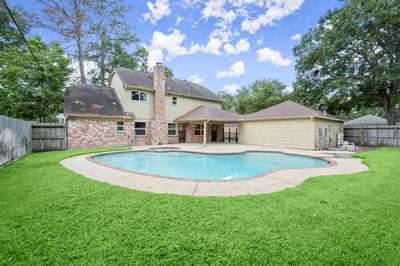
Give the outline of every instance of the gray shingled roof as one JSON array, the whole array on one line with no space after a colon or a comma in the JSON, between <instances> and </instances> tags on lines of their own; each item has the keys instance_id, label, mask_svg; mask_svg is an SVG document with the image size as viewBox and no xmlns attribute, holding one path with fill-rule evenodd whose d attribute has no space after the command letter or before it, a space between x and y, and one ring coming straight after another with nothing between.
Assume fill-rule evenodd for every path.
<instances>
[{"instance_id":1,"label":"gray shingled roof","mask_svg":"<svg viewBox=\"0 0 400 266\"><path fill-rule=\"evenodd\" d=\"M346 126L367 125L387 125L387 120L383 118L373 115L366 115L356 119L348 121L343 124Z\"/></svg>"},{"instance_id":2,"label":"gray shingled roof","mask_svg":"<svg viewBox=\"0 0 400 266\"><path fill-rule=\"evenodd\" d=\"M311 117L311 116L327 118L328 119L333 119L342 121L330 115L324 115L321 111L313 109L291 101L286 101L284 102L262 110L251 114L242 115L238 115L230 112L224 111L212 106L204 105L198 107L176 119L177 122L196 121L207 120L216 121L237 122L239 121L254 120L273 119L280 118Z\"/></svg>"},{"instance_id":3,"label":"gray shingled roof","mask_svg":"<svg viewBox=\"0 0 400 266\"><path fill-rule=\"evenodd\" d=\"M101 87L92 85L77 84L69 87L71 94L64 97L64 115L70 115L91 116L89 115L102 116L123 117L130 118L128 117L134 118L134 115L132 113L128 114L124 112L123 108L118 98L114 89L109 87Z\"/></svg>"},{"instance_id":4,"label":"gray shingled roof","mask_svg":"<svg viewBox=\"0 0 400 266\"><path fill-rule=\"evenodd\" d=\"M286 101L281 103L262 110L251 114L242 115L239 117L243 120L262 119L280 118L289 117L299 117L316 116L337 119L333 116L328 114L324 115L321 111L302 105L292 101Z\"/></svg>"},{"instance_id":5,"label":"gray shingled roof","mask_svg":"<svg viewBox=\"0 0 400 266\"><path fill-rule=\"evenodd\" d=\"M222 110L213 106L205 105L201 105L192 110L185 114L175 119L176 122L202 121L204 120L219 121L237 121L239 117L237 114L230 112Z\"/></svg>"},{"instance_id":6,"label":"gray shingled roof","mask_svg":"<svg viewBox=\"0 0 400 266\"><path fill-rule=\"evenodd\" d=\"M220 98L208 89L198 84L190 82L185 80L181 80L173 78L166 78L166 93L174 93L184 95L191 97L200 98L209 100L214 101L221 102ZM118 68L114 70L118 75L124 85L136 87L141 87L153 90L153 73L148 73L130 69L126 68Z\"/></svg>"}]
</instances>

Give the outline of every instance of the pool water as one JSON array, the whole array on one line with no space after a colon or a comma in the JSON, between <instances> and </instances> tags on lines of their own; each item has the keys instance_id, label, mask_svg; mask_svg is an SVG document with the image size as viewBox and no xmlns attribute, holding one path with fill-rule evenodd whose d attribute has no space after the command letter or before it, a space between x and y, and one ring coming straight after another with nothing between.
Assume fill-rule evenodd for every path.
<instances>
[{"instance_id":1,"label":"pool water","mask_svg":"<svg viewBox=\"0 0 400 266\"><path fill-rule=\"evenodd\" d=\"M328 164L325 160L303 156L292 155L280 153L266 152L248 152L237 154L207 154L172 151L162 152L140 151L138 152L133 152L113 153L95 156L92 160L117 168L155 175L187 179L210 180L221 180L238 179L252 177L268 171L287 168L314 168L324 166Z\"/></svg>"}]
</instances>

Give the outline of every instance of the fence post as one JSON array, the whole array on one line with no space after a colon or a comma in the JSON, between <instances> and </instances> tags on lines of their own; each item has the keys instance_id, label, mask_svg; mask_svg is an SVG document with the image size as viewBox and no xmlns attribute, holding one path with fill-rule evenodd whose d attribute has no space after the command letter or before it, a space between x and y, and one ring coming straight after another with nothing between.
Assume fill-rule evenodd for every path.
<instances>
[{"instance_id":1,"label":"fence post","mask_svg":"<svg viewBox=\"0 0 400 266\"><path fill-rule=\"evenodd\" d=\"M394 132L394 147L397 147L398 143L397 144L398 134L398 128L396 125Z\"/></svg>"},{"instance_id":2,"label":"fence post","mask_svg":"<svg viewBox=\"0 0 400 266\"><path fill-rule=\"evenodd\" d=\"M360 143L361 141L361 146L364 146L364 127L361 127L361 138Z\"/></svg>"}]
</instances>

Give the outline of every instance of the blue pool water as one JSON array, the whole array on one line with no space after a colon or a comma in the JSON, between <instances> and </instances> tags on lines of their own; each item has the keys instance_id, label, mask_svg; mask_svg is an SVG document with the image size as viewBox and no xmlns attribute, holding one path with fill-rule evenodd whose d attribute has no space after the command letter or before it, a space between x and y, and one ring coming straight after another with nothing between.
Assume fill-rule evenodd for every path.
<instances>
[{"instance_id":1,"label":"blue pool water","mask_svg":"<svg viewBox=\"0 0 400 266\"><path fill-rule=\"evenodd\" d=\"M278 153L266 152L249 152L237 154L207 154L170 151L166 152L134 152L114 153L96 156L92 159L98 162L125 170L131 170L144 173L170 177L195 179L204 180L222 180L248 178L268 171L286 168L314 168L323 166L329 164L325 161L316 158Z\"/></svg>"}]
</instances>

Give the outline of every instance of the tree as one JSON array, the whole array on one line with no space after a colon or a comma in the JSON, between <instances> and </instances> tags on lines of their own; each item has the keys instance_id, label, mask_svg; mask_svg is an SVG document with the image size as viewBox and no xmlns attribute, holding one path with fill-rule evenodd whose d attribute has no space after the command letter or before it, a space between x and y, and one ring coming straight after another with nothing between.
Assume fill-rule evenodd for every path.
<instances>
[{"instance_id":1,"label":"tree","mask_svg":"<svg viewBox=\"0 0 400 266\"><path fill-rule=\"evenodd\" d=\"M10 46L5 50L0 52L0 92L0 114L16 118L20 118L30 120L47 120L62 111L63 107L63 92L69 75L71 71L68 67L70 59L64 56L64 52L58 43L54 42L48 45L41 41L40 37L35 37L28 40L28 43L39 62L34 61L30 52L26 49L22 49L17 46Z\"/></svg>"},{"instance_id":2,"label":"tree","mask_svg":"<svg viewBox=\"0 0 400 266\"><path fill-rule=\"evenodd\" d=\"M294 94L297 99L309 105L330 105L330 112L350 111L353 107L362 108L372 108L379 107L383 108L389 124L395 124L400 100L400 32L400 2L391 0L343 0L345 5L340 9L328 12L320 21L316 28L311 29L302 39L300 44L294 48L294 53L297 58L296 64L297 78L294 88Z\"/></svg>"},{"instance_id":3,"label":"tree","mask_svg":"<svg viewBox=\"0 0 400 266\"><path fill-rule=\"evenodd\" d=\"M168 78L173 78L174 76L173 70L171 68L165 67L165 76Z\"/></svg>"},{"instance_id":4,"label":"tree","mask_svg":"<svg viewBox=\"0 0 400 266\"><path fill-rule=\"evenodd\" d=\"M123 66L136 69L140 65L136 58L141 55L142 50L135 51L131 54L127 52L125 47L133 44L138 41L137 37L132 32L125 20L126 13L131 9L118 0L91 0L89 6L92 18L89 33L94 38L88 45L88 49L91 59L96 62L99 68L99 75L94 79L99 81L100 84L104 86L106 79L113 69L115 67Z\"/></svg>"},{"instance_id":5,"label":"tree","mask_svg":"<svg viewBox=\"0 0 400 266\"><path fill-rule=\"evenodd\" d=\"M222 109L228 111L234 111L235 106L236 102L236 100L235 96L228 93L224 91L219 91L218 93L217 91L217 95L222 101Z\"/></svg>"},{"instance_id":6,"label":"tree","mask_svg":"<svg viewBox=\"0 0 400 266\"><path fill-rule=\"evenodd\" d=\"M285 85L277 80L260 79L255 81L247 87L243 87L236 96L235 107L235 111L240 114L246 114L258 111L264 109L282 102L288 99L289 95Z\"/></svg>"},{"instance_id":7,"label":"tree","mask_svg":"<svg viewBox=\"0 0 400 266\"><path fill-rule=\"evenodd\" d=\"M36 23L38 26L46 28L61 35L67 43L73 42L76 49L75 55L77 56L79 65L81 82L85 85L86 81L84 63L85 58L84 45L89 18L88 13L88 5L91 0L36 0L43 5L42 19L37 20Z\"/></svg>"},{"instance_id":8,"label":"tree","mask_svg":"<svg viewBox=\"0 0 400 266\"><path fill-rule=\"evenodd\" d=\"M0 51L4 51L7 47L12 46L17 46L21 47L23 44L23 40L6 8L3 2L1 2L0 7ZM20 8L16 8L14 9L10 9L19 26L21 30L24 35L28 33L30 29L30 25L27 22L25 18L25 12Z\"/></svg>"}]
</instances>

